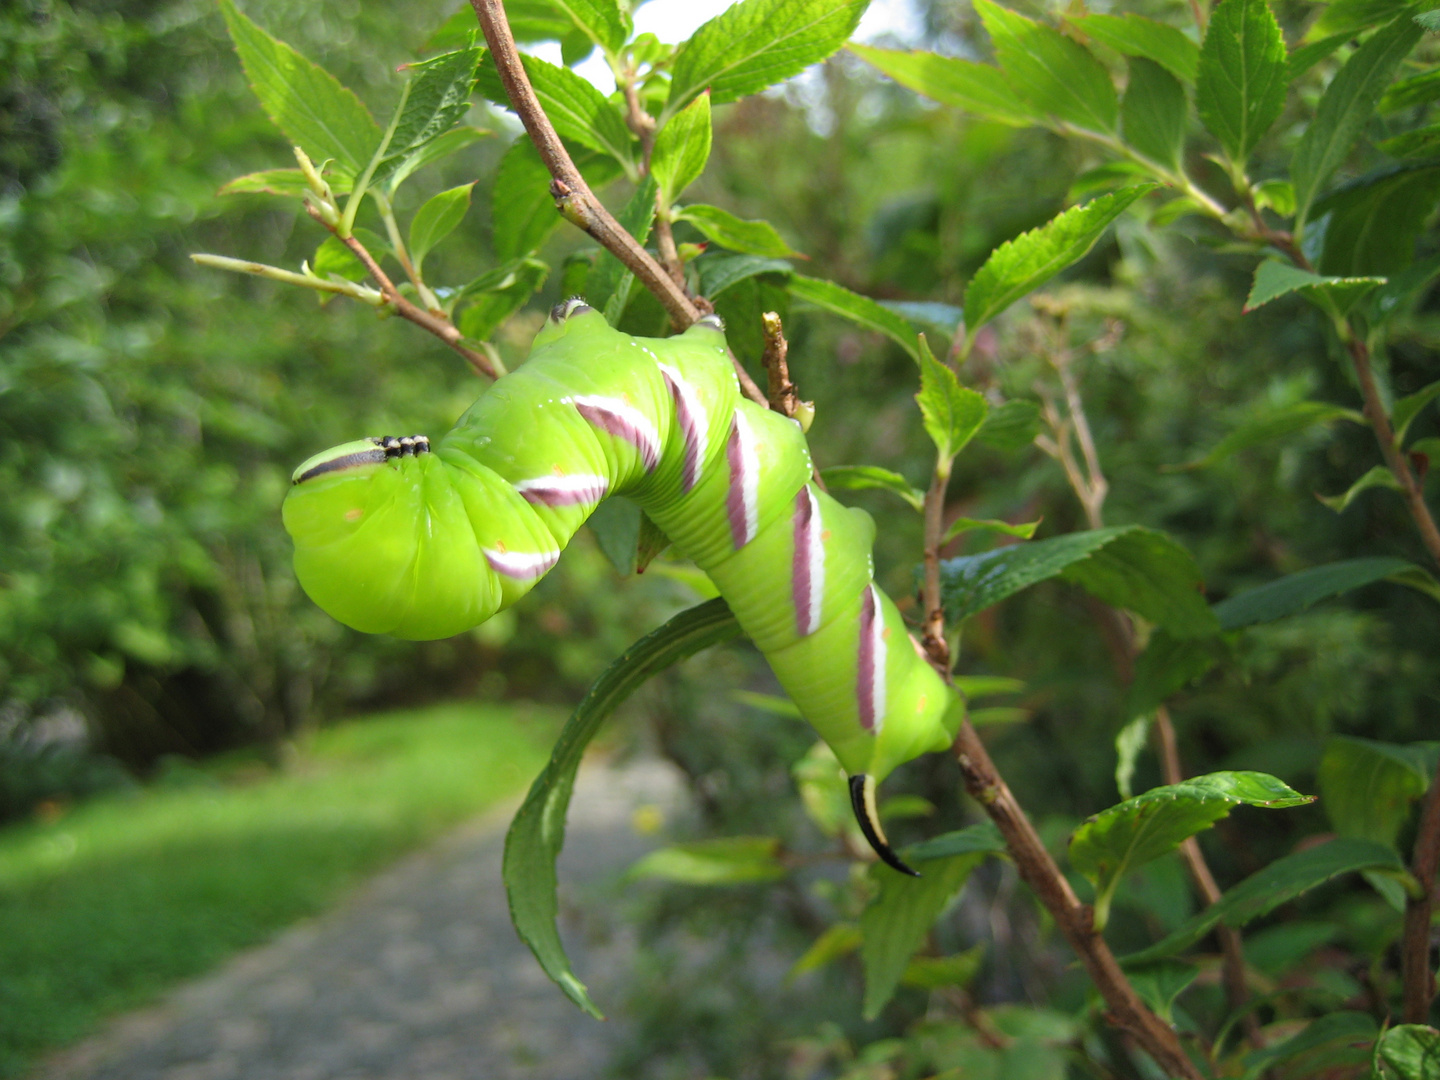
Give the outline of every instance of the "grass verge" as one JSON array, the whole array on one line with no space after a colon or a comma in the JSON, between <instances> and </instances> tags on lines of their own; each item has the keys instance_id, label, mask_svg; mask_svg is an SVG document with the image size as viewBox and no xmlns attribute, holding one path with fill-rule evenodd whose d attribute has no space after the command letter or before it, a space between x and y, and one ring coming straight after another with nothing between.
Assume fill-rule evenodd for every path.
<instances>
[{"instance_id":1,"label":"grass verge","mask_svg":"<svg viewBox=\"0 0 1440 1080\"><path fill-rule=\"evenodd\" d=\"M454 704L366 717L317 733L282 772L231 760L173 773L169 782L133 795L84 803L51 823L31 822L0 831L0 1076L16 1075L42 1051L75 1041L107 1014L142 1004L179 979L198 974L301 917L322 911L356 880L485 806L522 790L542 767L562 715L532 706Z\"/></svg>"}]
</instances>

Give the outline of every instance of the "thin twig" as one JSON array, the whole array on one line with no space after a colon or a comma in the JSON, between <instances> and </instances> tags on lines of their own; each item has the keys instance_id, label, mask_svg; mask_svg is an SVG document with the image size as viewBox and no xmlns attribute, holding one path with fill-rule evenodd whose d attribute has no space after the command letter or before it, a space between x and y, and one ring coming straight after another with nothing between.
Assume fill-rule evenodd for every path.
<instances>
[{"instance_id":1,"label":"thin twig","mask_svg":"<svg viewBox=\"0 0 1440 1080\"><path fill-rule=\"evenodd\" d=\"M352 235L340 239L361 262L380 288L382 294L398 315L432 333L465 359L477 373L494 380L499 378L504 372L493 363L491 358L470 348L462 342L463 336L457 327L447 319L425 311L404 297L362 243ZM325 222L319 211L307 203L306 210L318 221L334 234L334 228Z\"/></svg>"},{"instance_id":2,"label":"thin twig","mask_svg":"<svg viewBox=\"0 0 1440 1080\"><path fill-rule=\"evenodd\" d=\"M793 419L797 413L799 400L795 385L790 379L787 360L788 354L788 344L784 336L782 322L777 312L766 312L761 315L765 342L762 357L762 364L767 374L767 399L771 409Z\"/></svg>"},{"instance_id":3,"label":"thin twig","mask_svg":"<svg viewBox=\"0 0 1440 1080\"><path fill-rule=\"evenodd\" d=\"M950 461L940 456L923 502L924 522L922 605L924 616L922 646L930 663L948 682L950 678L951 656L945 633L945 620L940 581L940 552L943 542L945 497L950 475Z\"/></svg>"},{"instance_id":4,"label":"thin twig","mask_svg":"<svg viewBox=\"0 0 1440 1080\"><path fill-rule=\"evenodd\" d=\"M1420 895L1407 900L1401 953L1404 1020L1410 1024L1429 1024L1431 1003L1435 994L1435 972L1430 960L1433 910L1437 899L1436 876L1440 869L1440 767L1437 767L1422 807L1411 871L1420 885Z\"/></svg>"}]
</instances>

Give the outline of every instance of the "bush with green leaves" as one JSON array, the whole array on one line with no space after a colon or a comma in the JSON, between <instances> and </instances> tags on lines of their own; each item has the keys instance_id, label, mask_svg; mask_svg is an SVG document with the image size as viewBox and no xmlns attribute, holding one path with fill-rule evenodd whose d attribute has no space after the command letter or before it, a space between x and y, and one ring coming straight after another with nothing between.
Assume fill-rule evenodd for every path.
<instances>
[{"instance_id":1,"label":"bush with green leaves","mask_svg":"<svg viewBox=\"0 0 1440 1080\"><path fill-rule=\"evenodd\" d=\"M1396 395L1385 375L1392 351L1436 355L1423 326L1428 289L1440 267L1425 229L1438 201L1428 112L1436 96L1424 6L1338 0L1286 39L1266 0L1236 0L1160 13L1066 11L1058 24L974 0L995 62L853 44L849 51L909 89L976 119L955 129L978 142L1012 128L1068 155L1076 204L978 253L959 295L926 295L926 273L899 260L882 272L920 287L882 301L841 283L818 258L798 271L789 227L684 199L717 151L714 108L737 105L843 48L865 6L833 0L743 0L674 47L634 33L627 8L603 1L476 2L485 48L465 8L437 30L432 57L409 66L383 123L338 81L227 3L224 16L262 106L295 147L296 161L232 180L230 189L302 200L315 224L313 254L297 270L221 255L197 261L338 296L409 319L489 376L506 372L497 341L553 273L623 330L661 335L711 307L724 315L737 358L766 366L774 408L795 413L783 386L781 318L809 327L822 312L908 355L917 408L901 425L930 439L923 485L877 461L820 463L830 490L896 498L881 527L882 579L913 583L910 613L931 659L973 706L954 749L959 775L923 761L929 791L946 775L952 810L962 787L984 820L906 846L919 880L864 861L847 817L843 774L822 745L791 761L808 827L697 839L652 853L633 872L699 889L784 889L793 900L813 867L834 861L838 872L809 880L816 940L791 969L796 978L859 955L867 1019L898 1008L890 1038L863 1047L831 1027L797 1049L799 1076L1066 1075L1434 1075L1432 904L1440 842L1440 747L1428 740L1308 736L1326 822L1302 808L1314 799L1262 768L1185 769L1187 697L1232 675L1281 670L1290 626L1322 640L1306 613L1339 597L1386 595L1384 614L1411 613L1404 630L1434 641L1440 537L1424 493L1440 381ZM1179 235L1246 269L1249 311L1317 312L1305 346L1333 364L1253 402L1211 449L1164 463L1123 458L1122 423L1160 443L1135 401L1093 410L1094 369L1127 335L1223 343L1194 296L1188 325L1164 310L1157 286L1086 269L1111 227L1133 249L1174 252ZM1167 532L1155 524L1192 506L1245 521L1239 500L1196 496L1207 472L1266 445L1341 424L1370 429L1372 465L1320 508L1344 516L1371 487L1389 489L1406 530L1334 543L1347 557L1244 563L1231 530L1201 520ZM555 867L572 780L586 745L617 706L650 676L739 634L721 600L680 613L625 652L581 702L510 830L505 872L517 928L558 986L586 1011L599 1013L567 961L558 932ZM1002 779L979 732L1012 730L1028 709L986 700L1065 693L1034 682L1048 652L1081 654L1100 639L1109 657L1088 740L1113 752L1118 803L1085 805L1066 836L1035 828L1022 804L1048 798ZM474 184L441 189L401 220L400 187L477 137L462 122L473 94L516 108L531 135L511 143L490 183L493 267L443 284L424 262L465 216ZM1090 984L1047 974L1048 1002L1023 1005L984 994L985 941L959 941L945 921L968 882L997 874L1024 883L1038 904L1028 961L1041 968L1068 946ZM1040 532L1042 517L1013 498L1003 518L966 513L951 485L1029 446L1054 464L1006 476L1012 490L1058 485L1080 530ZM1027 651L1006 650L1012 670L983 671L1010 613L1030 595L1069 604L1085 618L1030 617ZM1289 848L1207 858L1196 837L1246 820L1290 838ZM523 41L559 41L568 66L599 50L617 83L608 97L569 68L514 52L509 33ZM1287 981L1310 950L1337 936L1365 978ZM620 508L596 522L603 545L628 572L647 541L635 514ZM601 243L551 266L545 245L563 217ZM1129 524L1106 524L1111 450L1127 465ZM1234 367L1249 346L1201 355L1215 383L1252 386ZM1286 919L1334 888L1349 888L1326 919ZM912 793L880 808L896 821L934 809ZM1161 783L1141 791L1134 782L1152 739ZM844 377L810 355L800 390ZM1098 754L1045 745L1054 773ZM1244 584L1213 602L1204 587L1210 568ZM1342 671L1323 707L1360 711L1339 685L1363 675ZM1353 400L1327 402L1305 391L1350 380ZM613 181L626 186L613 217L592 193ZM1268 321L1260 351L1285 348L1285 320ZM1420 735L1434 722L1433 691L1412 708ZM901 986L926 998L918 1013L890 1004ZM1296 550L1324 550L1294 514ZM1183 381L1163 420L1186 423ZM949 288L955 267L939 267L929 284ZM1294 812L1302 826L1258 824ZM788 702L752 699L783 716Z\"/></svg>"}]
</instances>

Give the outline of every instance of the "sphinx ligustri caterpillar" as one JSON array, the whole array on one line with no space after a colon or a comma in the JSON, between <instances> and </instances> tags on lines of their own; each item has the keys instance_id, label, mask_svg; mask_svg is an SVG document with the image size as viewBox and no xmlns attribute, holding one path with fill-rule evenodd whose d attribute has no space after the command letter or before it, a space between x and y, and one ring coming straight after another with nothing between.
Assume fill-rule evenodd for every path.
<instances>
[{"instance_id":1,"label":"sphinx ligustri caterpillar","mask_svg":"<svg viewBox=\"0 0 1440 1080\"><path fill-rule=\"evenodd\" d=\"M960 718L954 695L929 665L893 603L873 582L873 521L862 511L841 506L813 484L810 454L798 424L741 397L718 317L707 316L680 335L665 339L635 338L610 328L600 313L574 299L556 307L523 367L497 381L435 445L423 436L372 438L341 445L307 460L295 472L282 515L294 543L296 574L309 596L339 621L362 631L422 640L450 636L477 625L521 598L557 561L563 548L603 498L620 492L635 500L678 549L710 576L795 703L849 773L852 803L866 838L889 865L912 874L885 842L875 809L874 786L904 761L950 746Z\"/></svg>"}]
</instances>

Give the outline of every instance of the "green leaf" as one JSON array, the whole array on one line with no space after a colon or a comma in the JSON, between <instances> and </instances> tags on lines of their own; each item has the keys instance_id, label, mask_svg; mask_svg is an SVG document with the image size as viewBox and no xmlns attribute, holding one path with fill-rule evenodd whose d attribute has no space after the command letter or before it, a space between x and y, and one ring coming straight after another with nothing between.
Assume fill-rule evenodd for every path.
<instances>
[{"instance_id":1,"label":"green leaf","mask_svg":"<svg viewBox=\"0 0 1440 1080\"><path fill-rule=\"evenodd\" d=\"M711 105L724 105L788 79L835 52L855 30L870 0L742 0L706 23L677 50L671 70L670 99L660 117L662 124L706 89L711 93Z\"/></svg>"},{"instance_id":2,"label":"green leaf","mask_svg":"<svg viewBox=\"0 0 1440 1080\"><path fill-rule=\"evenodd\" d=\"M1418 41L1422 31L1409 18L1400 18L1365 41L1342 67L1326 89L1293 154L1290 171L1296 194L1296 229L1307 219L1316 195L1351 150L1365 123L1371 118L1397 67Z\"/></svg>"},{"instance_id":3,"label":"green leaf","mask_svg":"<svg viewBox=\"0 0 1440 1080\"><path fill-rule=\"evenodd\" d=\"M921 862L977 854L1004 854L1007 849L1003 838L995 824L987 820L965 828L928 839L919 843L907 846L903 852L905 858L914 862Z\"/></svg>"},{"instance_id":4,"label":"green leaf","mask_svg":"<svg viewBox=\"0 0 1440 1080\"><path fill-rule=\"evenodd\" d=\"M318 247L310 263L311 270L322 279L334 275L346 280L358 282L364 280L368 275L368 271L355 254L337 236L329 235Z\"/></svg>"},{"instance_id":5,"label":"green leaf","mask_svg":"<svg viewBox=\"0 0 1440 1080\"><path fill-rule=\"evenodd\" d=\"M1407 1024L1390 1028L1375 1045L1376 1080L1440 1080L1440 1030L1423 1025Z\"/></svg>"},{"instance_id":6,"label":"green leaf","mask_svg":"<svg viewBox=\"0 0 1440 1080\"><path fill-rule=\"evenodd\" d=\"M981 118L1013 126L1025 127L1039 123L1042 118L1018 97L1000 69L989 65L923 51L905 51L882 49L851 42L847 47L853 53L875 67L896 82L940 104L961 109Z\"/></svg>"},{"instance_id":7,"label":"green leaf","mask_svg":"<svg viewBox=\"0 0 1440 1080\"><path fill-rule=\"evenodd\" d=\"M452 129L430 140L405 157L388 176L387 187L392 193L410 176L421 169L493 134L489 130L466 126Z\"/></svg>"},{"instance_id":8,"label":"green leaf","mask_svg":"<svg viewBox=\"0 0 1440 1080\"><path fill-rule=\"evenodd\" d=\"M1386 488L1397 491L1401 490L1400 484L1388 467L1383 465L1378 465L1371 468L1342 494L1328 497L1316 495L1320 502L1337 513L1343 513L1355 500L1362 493L1373 488Z\"/></svg>"},{"instance_id":9,"label":"green leaf","mask_svg":"<svg viewBox=\"0 0 1440 1080\"><path fill-rule=\"evenodd\" d=\"M537 250L562 221L549 191L550 175L529 138L522 136L514 141L501 160L492 191L493 246L497 258L506 260L518 258ZM577 166L592 189L602 188L622 174L620 164L609 156L585 149L576 151L573 156Z\"/></svg>"},{"instance_id":10,"label":"green leaf","mask_svg":"<svg viewBox=\"0 0 1440 1080\"><path fill-rule=\"evenodd\" d=\"M902 985L931 991L948 987L966 987L978 976L983 961L986 945L982 942L959 954L942 957L911 957L900 979Z\"/></svg>"},{"instance_id":11,"label":"green leaf","mask_svg":"<svg viewBox=\"0 0 1440 1080\"><path fill-rule=\"evenodd\" d=\"M880 889L861 915L862 944L861 949L865 975L864 1017L868 1020L876 1017L894 993L912 956L923 942L935 921L960 890L971 872L986 856L978 853L930 860L921 878L908 877L878 863L872 866L868 874Z\"/></svg>"},{"instance_id":12,"label":"green leaf","mask_svg":"<svg viewBox=\"0 0 1440 1080\"><path fill-rule=\"evenodd\" d=\"M830 490L854 490L881 489L890 491L897 495L918 512L923 512L924 493L913 486L900 474L875 466L834 466L821 471L821 479Z\"/></svg>"},{"instance_id":13,"label":"green leaf","mask_svg":"<svg viewBox=\"0 0 1440 1080\"><path fill-rule=\"evenodd\" d=\"M468 183L439 193L427 200L416 212L411 222L408 242L409 252L418 274L427 254L459 225L470 207L472 190L476 181Z\"/></svg>"},{"instance_id":14,"label":"green leaf","mask_svg":"<svg viewBox=\"0 0 1440 1080\"><path fill-rule=\"evenodd\" d=\"M1183 82L1194 83L1199 63L1200 47L1179 29L1135 14L1114 15L1090 13L1070 20L1088 36L1126 56L1146 59L1162 66Z\"/></svg>"},{"instance_id":15,"label":"green leaf","mask_svg":"<svg viewBox=\"0 0 1440 1080\"><path fill-rule=\"evenodd\" d=\"M1411 423L1429 402L1440 396L1440 379L1418 391L1397 401L1392 409L1391 420L1397 447L1403 444L1404 437Z\"/></svg>"},{"instance_id":16,"label":"green leaf","mask_svg":"<svg viewBox=\"0 0 1440 1080\"><path fill-rule=\"evenodd\" d=\"M1423 750L1354 737L1332 736L1327 742L1317 777L1323 807L1332 825L1340 835L1359 837L1394 847L1399 830L1410 816L1413 802L1424 794L1429 785L1428 760Z\"/></svg>"},{"instance_id":17,"label":"green leaf","mask_svg":"<svg viewBox=\"0 0 1440 1080\"><path fill-rule=\"evenodd\" d=\"M1412 265L1417 240L1440 198L1440 165L1432 161L1400 164L1359 179L1327 195L1314 207L1313 216L1317 223L1324 219L1324 244L1318 267L1322 273L1348 276L1396 274Z\"/></svg>"},{"instance_id":18,"label":"green leaf","mask_svg":"<svg viewBox=\"0 0 1440 1080\"><path fill-rule=\"evenodd\" d=\"M1274 259L1266 259L1257 266L1251 291L1243 310L1248 313L1279 297L1296 291L1308 296L1322 294L1341 312L1348 309L1364 295L1385 282L1383 277L1350 277L1322 276Z\"/></svg>"},{"instance_id":19,"label":"green leaf","mask_svg":"<svg viewBox=\"0 0 1440 1080\"><path fill-rule=\"evenodd\" d=\"M967 332L971 335L1014 302L1042 285L1087 254L1109 225L1136 200L1157 188L1157 184L1141 184L1101 196L1086 204L1065 211L1044 225L1025 233L994 250L969 283L964 302Z\"/></svg>"},{"instance_id":20,"label":"green leaf","mask_svg":"<svg viewBox=\"0 0 1440 1080\"><path fill-rule=\"evenodd\" d=\"M859 924L842 922L831 925L794 964L786 975L786 984L790 983L802 975L829 965L840 958L856 951L861 946L862 936Z\"/></svg>"},{"instance_id":21,"label":"green leaf","mask_svg":"<svg viewBox=\"0 0 1440 1080\"><path fill-rule=\"evenodd\" d=\"M591 305L602 309L608 322L613 326L617 325L628 303L634 274L624 266L614 254L607 250L601 252L587 280L586 295ZM617 222L643 246L648 238L654 221L658 186L653 176L647 175L617 216Z\"/></svg>"},{"instance_id":22,"label":"green leaf","mask_svg":"<svg viewBox=\"0 0 1440 1080\"><path fill-rule=\"evenodd\" d=\"M881 305L907 319L914 324L939 330L945 337L953 337L963 325L963 312L959 307L939 302L881 300Z\"/></svg>"},{"instance_id":23,"label":"green leaf","mask_svg":"<svg viewBox=\"0 0 1440 1080\"><path fill-rule=\"evenodd\" d=\"M269 194L302 199L310 190L308 182L300 168L264 170L235 178L221 187L217 193L221 195L244 194ZM334 194L346 194L351 188L350 178L326 177Z\"/></svg>"},{"instance_id":24,"label":"green leaf","mask_svg":"<svg viewBox=\"0 0 1440 1080\"><path fill-rule=\"evenodd\" d=\"M651 173L658 182L663 203L667 208L703 173L711 151L712 133L710 95L702 92L685 108L674 114L656 135L651 161Z\"/></svg>"},{"instance_id":25,"label":"green leaf","mask_svg":"<svg viewBox=\"0 0 1440 1080\"><path fill-rule=\"evenodd\" d=\"M1226 892L1220 900L1189 920L1167 937L1146 949L1122 958L1121 963L1128 968L1177 954L1191 947L1220 923L1237 928L1341 874L1366 870L1402 871L1404 867L1398 855L1386 846L1358 838L1339 838L1278 859Z\"/></svg>"},{"instance_id":26,"label":"green leaf","mask_svg":"<svg viewBox=\"0 0 1440 1080\"><path fill-rule=\"evenodd\" d=\"M968 716L972 724L977 728L993 725L1027 722L1033 716L1032 711L1023 707L1007 706L977 708L969 710Z\"/></svg>"},{"instance_id":27,"label":"green leaf","mask_svg":"<svg viewBox=\"0 0 1440 1080\"><path fill-rule=\"evenodd\" d=\"M235 7L232 0L220 0L221 11L247 76L266 113L292 143L298 144L316 164L333 158L336 173L352 178L365 169L383 134L360 100L327 72L263 30Z\"/></svg>"},{"instance_id":28,"label":"green leaf","mask_svg":"<svg viewBox=\"0 0 1440 1080\"><path fill-rule=\"evenodd\" d=\"M1161 629L1151 634L1145 651L1137 658L1134 677L1126 693L1124 715L1135 717L1151 712L1171 696L1208 672L1221 656L1222 650L1213 639L1202 637L1178 638Z\"/></svg>"},{"instance_id":29,"label":"green leaf","mask_svg":"<svg viewBox=\"0 0 1440 1080\"><path fill-rule=\"evenodd\" d=\"M916 397L925 427L936 447L939 457L948 465L978 431L988 412L988 404L982 394L960 384L953 370L935 359L924 336L919 334L920 370L920 390Z\"/></svg>"},{"instance_id":30,"label":"green leaf","mask_svg":"<svg viewBox=\"0 0 1440 1080\"><path fill-rule=\"evenodd\" d=\"M942 598L948 620L957 623L1035 583L1057 577L1078 585L1112 606L1127 608L1181 637L1213 634L1216 620L1200 596L1201 577L1190 554L1162 533L1134 526L1122 526L1059 536L941 562Z\"/></svg>"},{"instance_id":31,"label":"green leaf","mask_svg":"<svg viewBox=\"0 0 1440 1080\"><path fill-rule=\"evenodd\" d=\"M702 25L676 52L673 63L670 98L659 120L662 124L708 87L714 105L724 104L758 92L800 72L835 53L853 33L870 0L742 0Z\"/></svg>"},{"instance_id":32,"label":"green leaf","mask_svg":"<svg viewBox=\"0 0 1440 1080\"><path fill-rule=\"evenodd\" d=\"M1384 154L1397 158L1432 157L1440 143L1440 124L1429 124L1386 139L1379 140L1376 145Z\"/></svg>"},{"instance_id":33,"label":"green leaf","mask_svg":"<svg viewBox=\"0 0 1440 1080\"><path fill-rule=\"evenodd\" d=\"M1176 78L1158 64L1144 58L1131 58L1129 62L1130 77L1123 100L1121 113L1124 140L1144 156L1173 171L1179 171L1188 122L1188 104L1183 86Z\"/></svg>"},{"instance_id":34,"label":"green leaf","mask_svg":"<svg viewBox=\"0 0 1440 1080\"><path fill-rule=\"evenodd\" d=\"M1068 847L1071 866L1096 886L1095 925L1098 931L1105 926L1116 887L1125 876L1152 860L1175 850L1183 841L1228 816L1234 806L1247 805L1270 808L1289 808L1314 801L1312 796L1301 795L1271 775L1255 772L1218 772L1155 789L1121 803L1087 819L1075 832Z\"/></svg>"},{"instance_id":35,"label":"green leaf","mask_svg":"<svg viewBox=\"0 0 1440 1080\"><path fill-rule=\"evenodd\" d=\"M1414 15L1414 21L1425 30L1429 32L1440 32L1440 14L1433 10L1418 13Z\"/></svg>"},{"instance_id":36,"label":"green leaf","mask_svg":"<svg viewBox=\"0 0 1440 1080\"><path fill-rule=\"evenodd\" d=\"M942 546L963 533L974 531L996 532L1008 536L1028 540L1032 538L1041 520L1018 524L1012 524L1001 520L960 517L951 522L942 539Z\"/></svg>"},{"instance_id":37,"label":"green leaf","mask_svg":"<svg viewBox=\"0 0 1440 1080\"><path fill-rule=\"evenodd\" d=\"M1363 415L1354 410L1327 402L1297 401L1275 406L1265 404L1223 438L1203 457L1178 468L1191 469L1212 467L1243 450L1294 434L1316 425L1328 425L1339 420L1365 424Z\"/></svg>"},{"instance_id":38,"label":"green leaf","mask_svg":"<svg viewBox=\"0 0 1440 1080\"><path fill-rule=\"evenodd\" d=\"M674 215L676 220L685 221L693 225L709 240L734 252L778 259L796 256L773 226L764 221L742 219L720 208L703 204L692 204L681 209Z\"/></svg>"},{"instance_id":39,"label":"green leaf","mask_svg":"<svg viewBox=\"0 0 1440 1080\"><path fill-rule=\"evenodd\" d=\"M779 857L780 843L779 838L764 836L743 836L718 838L675 845L650 852L632 865L625 875L629 878L657 878L690 885L730 885L774 880L785 875L786 867Z\"/></svg>"},{"instance_id":40,"label":"green leaf","mask_svg":"<svg viewBox=\"0 0 1440 1080\"><path fill-rule=\"evenodd\" d=\"M637 504L624 496L605 499L586 521L605 556L623 577L635 573L641 526L642 512Z\"/></svg>"},{"instance_id":41,"label":"green leaf","mask_svg":"<svg viewBox=\"0 0 1440 1080\"><path fill-rule=\"evenodd\" d=\"M1327 4L1317 20L1312 24L1304 37L1312 41L1342 34L1353 40L1369 29L1388 23L1412 9L1412 0L1334 0Z\"/></svg>"},{"instance_id":42,"label":"green leaf","mask_svg":"<svg viewBox=\"0 0 1440 1080\"><path fill-rule=\"evenodd\" d=\"M757 275L775 273L789 276L792 269L789 263L775 259L746 254L729 255L719 254L707 254L695 262L700 280L700 294L713 299L740 282Z\"/></svg>"},{"instance_id":43,"label":"green leaf","mask_svg":"<svg viewBox=\"0 0 1440 1080\"><path fill-rule=\"evenodd\" d=\"M1440 69L1432 69L1396 81L1385 89L1378 106L1378 111L1383 114L1389 114L1407 109L1424 106L1440 98Z\"/></svg>"},{"instance_id":44,"label":"green leaf","mask_svg":"<svg viewBox=\"0 0 1440 1080\"><path fill-rule=\"evenodd\" d=\"M630 19L621 5L614 0L546 0L546 3L563 12L583 35L611 55L617 54L622 50L631 31ZM507 0L507 12L514 0Z\"/></svg>"},{"instance_id":45,"label":"green leaf","mask_svg":"<svg viewBox=\"0 0 1440 1080\"><path fill-rule=\"evenodd\" d=\"M1282 577L1265 585L1242 592L1216 605L1214 611L1222 630L1228 631L1285 618L1302 612L1321 601L1381 580L1391 580L1419 568L1403 559L1383 557L1346 560L1315 567Z\"/></svg>"},{"instance_id":46,"label":"green leaf","mask_svg":"<svg viewBox=\"0 0 1440 1080\"><path fill-rule=\"evenodd\" d=\"M1128 980L1143 1000L1167 1023L1174 1023L1173 1010L1174 1000L1191 985L1199 973L1199 968L1191 964L1165 959L1146 965L1140 965L1127 972Z\"/></svg>"},{"instance_id":47,"label":"green leaf","mask_svg":"<svg viewBox=\"0 0 1440 1080\"><path fill-rule=\"evenodd\" d=\"M521 54L521 61L543 109L560 135L613 157L620 162L631 176L636 172L635 141L621 113L588 81L567 68L556 66L530 54ZM492 59L488 56L478 71L477 87L488 99L506 108L511 106Z\"/></svg>"},{"instance_id":48,"label":"green leaf","mask_svg":"<svg viewBox=\"0 0 1440 1080\"><path fill-rule=\"evenodd\" d=\"M485 341L512 315L523 307L546 282L549 272L548 265L536 259L520 259L479 277L462 290L462 298L455 301L457 307L462 299L468 303L456 320L458 327L466 337L476 341Z\"/></svg>"},{"instance_id":49,"label":"green leaf","mask_svg":"<svg viewBox=\"0 0 1440 1080\"><path fill-rule=\"evenodd\" d=\"M1287 78L1292 84L1301 78L1313 66L1333 54L1341 46L1352 40L1354 35L1343 33L1324 38L1296 48L1290 53L1287 63Z\"/></svg>"},{"instance_id":50,"label":"green leaf","mask_svg":"<svg viewBox=\"0 0 1440 1080\"><path fill-rule=\"evenodd\" d=\"M975 7L991 37L999 63L1017 94L1037 111L1078 127L1097 132L1115 132L1118 118L1118 99L1109 75L1101 63L1083 46L1052 28L1029 19L988 0L975 0Z\"/></svg>"},{"instance_id":51,"label":"green leaf","mask_svg":"<svg viewBox=\"0 0 1440 1080\"><path fill-rule=\"evenodd\" d=\"M884 334L899 344L914 360L919 360L915 333L907 320L868 297L853 292L833 282L809 277L795 273L790 276L788 290L793 297L803 300L848 319L866 329Z\"/></svg>"},{"instance_id":52,"label":"green leaf","mask_svg":"<svg viewBox=\"0 0 1440 1080\"><path fill-rule=\"evenodd\" d=\"M390 190L420 166L411 161L437 139L452 130L469 112L477 68L485 54L485 49L471 47L444 54L423 62L408 65L409 78L406 95L384 158L379 162L372 179L376 184L390 177ZM393 178L403 171L399 181Z\"/></svg>"},{"instance_id":53,"label":"green leaf","mask_svg":"<svg viewBox=\"0 0 1440 1080\"><path fill-rule=\"evenodd\" d=\"M550 761L533 785L507 833L503 864L503 876L517 933L530 948L549 977L581 1008L595 1017L601 1015L571 969L557 930L556 859L563 844L565 817L579 764L587 746L612 712L652 676L706 648L739 636L740 626L723 600L715 599L681 613L631 647L602 674L568 720L552 752Z\"/></svg>"},{"instance_id":54,"label":"green leaf","mask_svg":"<svg viewBox=\"0 0 1440 1080\"><path fill-rule=\"evenodd\" d=\"M1138 715L1123 727L1114 738L1117 755L1115 777L1117 790L1122 798L1127 800L1133 797L1133 780L1139 756L1147 744L1154 718L1152 714Z\"/></svg>"},{"instance_id":55,"label":"green leaf","mask_svg":"<svg viewBox=\"0 0 1440 1080\"><path fill-rule=\"evenodd\" d=\"M1283 111L1287 92L1288 60L1280 27L1265 0L1223 0L1213 12L1201 50L1196 83L1196 106L1203 124L1219 140L1230 160L1241 165Z\"/></svg>"},{"instance_id":56,"label":"green leaf","mask_svg":"<svg viewBox=\"0 0 1440 1080\"><path fill-rule=\"evenodd\" d=\"M1040 409L1037 403L1024 400L1011 400L991 409L975 440L998 450L1015 450L1031 445L1040 428Z\"/></svg>"},{"instance_id":57,"label":"green leaf","mask_svg":"<svg viewBox=\"0 0 1440 1080\"><path fill-rule=\"evenodd\" d=\"M956 676L953 680L956 689L966 696L967 700L994 695L1019 693L1027 687L1023 680L1000 676Z\"/></svg>"},{"instance_id":58,"label":"green leaf","mask_svg":"<svg viewBox=\"0 0 1440 1080\"><path fill-rule=\"evenodd\" d=\"M1328 1067L1343 1064L1334 1057L1339 1048L1332 1044L1371 1044L1375 1039L1377 1027L1374 1019L1366 1013L1344 1011L1324 1014L1310 1022L1302 1031L1279 1044L1246 1056L1247 1076L1262 1076L1267 1068L1322 1048L1327 1048L1329 1053L1314 1064Z\"/></svg>"},{"instance_id":59,"label":"green leaf","mask_svg":"<svg viewBox=\"0 0 1440 1080\"><path fill-rule=\"evenodd\" d=\"M531 44L547 41L559 42L574 30L575 25L567 15L548 0L505 0L504 6L513 37L517 43ZM469 43L479 24L473 8L468 4L463 4L429 38L422 51L442 51L462 47Z\"/></svg>"}]
</instances>

